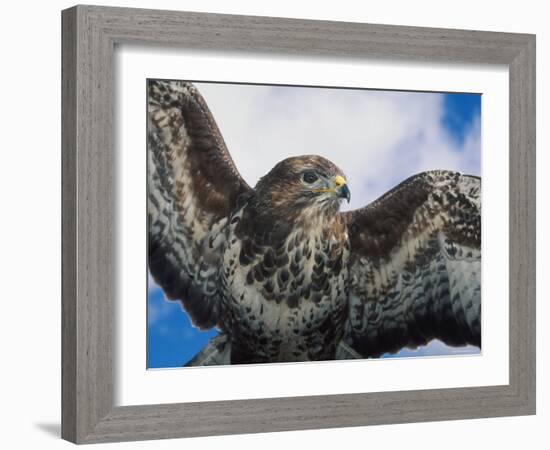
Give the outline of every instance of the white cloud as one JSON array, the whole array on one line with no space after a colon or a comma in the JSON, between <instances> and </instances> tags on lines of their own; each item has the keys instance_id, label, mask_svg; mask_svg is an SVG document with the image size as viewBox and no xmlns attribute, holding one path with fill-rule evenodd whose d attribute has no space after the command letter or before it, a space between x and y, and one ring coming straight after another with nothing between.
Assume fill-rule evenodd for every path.
<instances>
[{"instance_id":1,"label":"white cloud","mask_svg":"<svg viewBox=\"0 0 550 450\"><path fill-rule=\"evenodd\" d=\"M148 293L149 295L161 290L161 287L157 284L156 283L153 278L149 271L148 270L147 281Z\"/></svg>"},{"instance_id":2,"label":"white cloud","mask_svg":"<svg viewBox=\"0 0 550 450\"><path fill-rule=\"evenodd\" d=\"M456 347L448 346L441 341L436 339L434 339L424 346L420 346L415 349L411 349L405 348L394 354L384 354L383 357L388 358L411 357L435 356L456 355L464 355L481 354L481 350L477 347L470 345Z\"/></svg>"},{"instance_id":3,"label":"white cloud","mask_svg":"<svg viewBox=\"0 0 550 450\"><path fill-rule=\"evenodd\" d=\"M178 307L178 313L184 313L180 303L172 301L166 299L161 287L155 283L149 271L148 272L148 284L147 319L148 326L152 326L161 325L163 320L167 319L174 311L175 307Z\"/></svg>"},{"instance_id":4,"label":"white cloud","mask_svg":"<svg viewBox=\"0 0 550 450\"><path fill-rule=\"evenodd\" d=\"M352 193L350 208L358 208L373 200L410 175L429 169L447 169L479 174L480 142L479 121L475 122L465 137L463 144L458 144L447 132L442 123L444 112L443 95L424 93L261 86L196 83L197 87L206 100L219 126L238 169L249 184L253 185L279 161L285 157L306 154L318 154L326 157L338 165L347 175Z\"/></svg>"}]
</instances>

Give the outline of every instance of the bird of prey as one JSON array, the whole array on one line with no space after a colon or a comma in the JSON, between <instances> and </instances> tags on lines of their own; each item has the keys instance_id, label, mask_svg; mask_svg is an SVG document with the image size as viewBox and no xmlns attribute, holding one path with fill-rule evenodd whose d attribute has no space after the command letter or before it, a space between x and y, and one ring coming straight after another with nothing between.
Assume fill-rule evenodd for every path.
<instances>
[{"instance_id":1,"label":"bird of prey","mask_svg":"<svg viewBox=\"0 0 550 450\"><path fill-rule=\"evenodd\" d=\"M350 199L350 190L342 170L325 158L314 155L286 158L274 166L252 189L239 174L207 104L193 84L180 81L149 80L148 87L148 261L150 273L169 299L180 301L195 326L201 329L216 327L221 333L192 361L191 365L308 361L374 357L416 347L437 338L450 346L481 345L480 307L481 217L480 178L443 170L424 172L409 178L372 203L355 211L339 212L341 202Z\"/></svg>"}]
</instances>

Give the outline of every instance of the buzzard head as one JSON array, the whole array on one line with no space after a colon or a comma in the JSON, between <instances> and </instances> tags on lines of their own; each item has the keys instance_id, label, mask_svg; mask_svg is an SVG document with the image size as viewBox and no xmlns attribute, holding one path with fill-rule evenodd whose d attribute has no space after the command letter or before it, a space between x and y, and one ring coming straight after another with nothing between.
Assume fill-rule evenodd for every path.
<instances>
[{"instance_id":1,"label":"buzzard head","mask_svg":"<svg viewBox=\"0 0 550 450\"><path fill-rule=\"evenodd\" d=\"M287 158L281 161L266 175L258 183L255 189L260 199L268 206L275 209L288 216L324 214L337 212L343 199L350 200L350 192L343 173L336 165L321 156L312 155Z\"/></svg>"}]
</instances>

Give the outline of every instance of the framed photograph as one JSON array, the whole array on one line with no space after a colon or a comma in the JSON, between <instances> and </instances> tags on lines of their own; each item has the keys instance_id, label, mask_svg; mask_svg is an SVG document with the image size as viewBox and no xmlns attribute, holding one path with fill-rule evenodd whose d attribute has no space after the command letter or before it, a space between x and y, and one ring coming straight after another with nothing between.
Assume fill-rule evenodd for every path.
<instances>
[{"instance_id":1,"label":"framed photograph","mask_svg":"<svg viewBox=\"0 0 550 450\"><path fill-rule=\"evenodd\" d=\"M369 90L361 89L201 82L149 79L147 85L148 119L148 269L147 368L379 358L481 353L481 225L481 94ZM196 255L172 253L187 230L202 228L200 216L185 218L186 202L194 201L197 214L210 214L200 204L203 197L229 203L228 209L210 219L195 239L179 243L185 250L212 241ZM194 169L180 177L183 155L211 188L204 190L200 184L193 188ZM196 266L204 273L211 267L213 293L205 298ZM181 203L179 232L165 225L174 221L169 203ZM221 182L219 193L214 197L215 182L229 166L232 172ZM458 221L446 231L437 222L444 217L448 221ZM191 137L198 131L212 149L198 147L202 141ZM223 301L229 298L237 298L237 312ZM336 300L341 296L355 298L356 304ZM176 179L192 183L178 190ZM225 195L234 182L240 192ZM200 167L204 155L209 155L208 166ZM456 227L461 237L446 236ZM456 205L453 200L463 194L463 204ZM448 201L438 202L438 196L450 195ZM180 131L189 128L187 139ZM446 263L456 260L456 269ZM180 268L188 260L189 270ZM179 120L165 122L172 115Z\"/></svg>"},{"instance_id":2,"label":"framed photograph","mask_svg":"<svg viewBox=\"0 0 550 450\"><path fill-rule=\"evenodd\" d=\"M535 414L535 43L533 35L86 6L77 6L62 12L63 36L63 304L62 436L79 443L201 436L529 414Z\"/></svg>"}]
</instances>

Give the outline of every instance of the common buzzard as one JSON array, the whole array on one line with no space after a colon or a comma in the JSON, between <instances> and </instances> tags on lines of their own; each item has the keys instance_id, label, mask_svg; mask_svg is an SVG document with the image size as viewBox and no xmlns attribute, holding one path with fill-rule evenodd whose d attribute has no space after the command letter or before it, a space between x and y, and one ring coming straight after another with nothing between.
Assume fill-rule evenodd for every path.
<instances>
[{"instance_id":1,"label":"common buzzard","mask_svg":"<svg viewBox=\"0 0 550 450\"><path fill-rule=\"evenodd\" d=\"M283 159L252 188L240 176L207 105L195 87L188 82L151 80L148 84L148 253L150 273L169 299L179 300L197 328L217 327L221 333L190 363L195 365L301 361L375 357L407 347L416 347L436 338L453 347L470 344L480 347L480 339L480 178L443 170L420 173L406 180L374 202L357 211L339 212L340 203L351 195L343 172L327 159L313 155Z\"/></svg>"}]
</instances>

